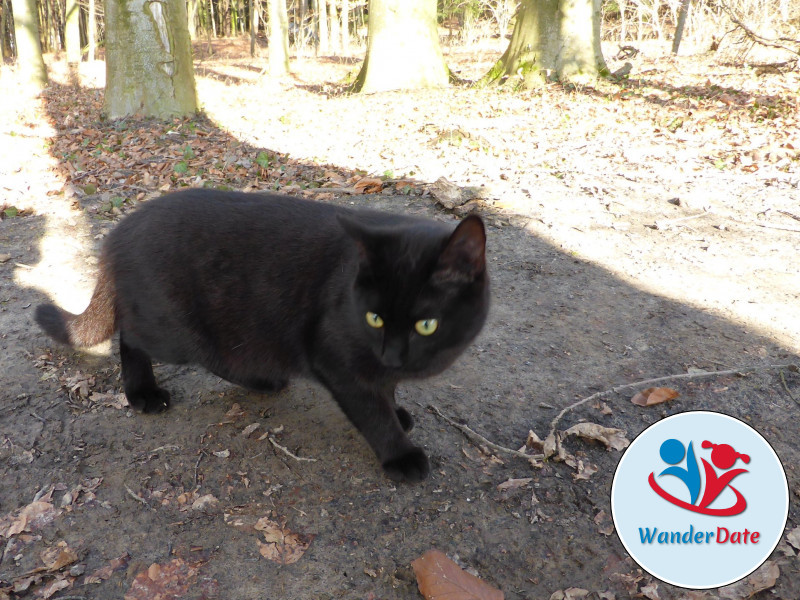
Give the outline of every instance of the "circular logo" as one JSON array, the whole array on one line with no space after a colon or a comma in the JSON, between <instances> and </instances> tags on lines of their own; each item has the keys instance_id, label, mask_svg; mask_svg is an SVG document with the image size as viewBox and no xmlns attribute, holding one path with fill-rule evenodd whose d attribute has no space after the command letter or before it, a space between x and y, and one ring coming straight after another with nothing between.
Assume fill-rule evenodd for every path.
<instances>
[{"instance_id":1,"label":"circular logo","mask_svg":"<svg viewBox=\"0 0 800 600\"><path fill-rule=\"evenodd\" d=\"M655 423L639 435L629 446L618 465L612 485L611 504L616 531L627 552L644 570L667 583L685 588L704 589L725 586L750 574L766 560L780 541L788 516L788 486L783 468L774 450L760 434L746 424L732 417L718 413L697 411L678 414Z\"/></svg>"}]
</instances>

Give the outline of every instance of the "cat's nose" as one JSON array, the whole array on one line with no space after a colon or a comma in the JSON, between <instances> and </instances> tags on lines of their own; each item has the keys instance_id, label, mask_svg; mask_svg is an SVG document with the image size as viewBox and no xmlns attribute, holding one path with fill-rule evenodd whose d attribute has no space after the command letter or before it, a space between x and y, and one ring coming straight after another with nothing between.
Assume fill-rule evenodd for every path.
<instances>
[{"instance_id":1,"label":"cat's nose","mask_svg":"<svg viewBox=\"0 0 800 600\"><path fill-rule=\"evenodd\" d=\"M402 341L394 340L385 343L381 357L381 361L384 366L395 368L401 367L404 362L404 357L406 352L406 348Z\"/></svg>"}]
</instances>

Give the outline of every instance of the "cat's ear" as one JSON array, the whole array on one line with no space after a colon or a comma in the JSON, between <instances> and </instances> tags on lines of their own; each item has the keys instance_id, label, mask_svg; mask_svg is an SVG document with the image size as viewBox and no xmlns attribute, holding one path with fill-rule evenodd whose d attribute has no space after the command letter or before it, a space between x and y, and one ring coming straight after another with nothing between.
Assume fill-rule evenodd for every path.
<instances>
[{"instance_id":1,"label":"cat's ear","mask_svg":"<svg viewBox=\"0 0 800 600\"><path fill-rule=\"evenodd\" d=\"M356 219L345 215L339 214L337 217L338 222L349 236L355 241L361 261L366 260L369 254L369 250L372 245L372 237L367 229Z\"/></svg>"},{"instance_id":2,"label":"cat's ear","mask_svg":"<svg viewBox=\"0 0 800 600\"><path fill-rule=\"evenodd\" d=\"M485 228L482 219L476 215L470 215L461 221L447 241L442 250L433 274L433 279L444 282L469 283L483 276L486 268L485 252L486 240Z\"/></svg>"}]
</instances>

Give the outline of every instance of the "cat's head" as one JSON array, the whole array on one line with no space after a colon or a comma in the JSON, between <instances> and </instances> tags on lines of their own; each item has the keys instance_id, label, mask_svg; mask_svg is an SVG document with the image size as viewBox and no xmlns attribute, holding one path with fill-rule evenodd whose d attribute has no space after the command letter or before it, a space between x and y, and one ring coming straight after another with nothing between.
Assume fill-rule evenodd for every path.
<instances>
[{"instance_id":1,"label":"cat's head","mask_svg":"<svg viewBox=\"0 0 800 600\"><path fill-rule=\"evenodd\" d=\"M489 285L485 255L486 237L484 225L479 216L467 216L453 231L435 221L413 221L389 227L342 216L339 221L355 243L359 258L358 271L354 281L351 322L370 357L369 363L383 375L402 377L423 377L440 372L450 365L479 332L485 320L489 304Z\"/></svg>"}]
</instances>

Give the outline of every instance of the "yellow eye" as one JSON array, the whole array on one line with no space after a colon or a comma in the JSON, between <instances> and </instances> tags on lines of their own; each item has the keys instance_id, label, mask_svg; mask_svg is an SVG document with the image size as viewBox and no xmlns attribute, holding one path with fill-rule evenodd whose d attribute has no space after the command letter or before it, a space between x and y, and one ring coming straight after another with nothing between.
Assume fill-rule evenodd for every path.
<instances>
[{"instance_id":1,"label":"yellow eye","mask_svg":"<svg viewBox=\"0 0 800 600\"><path fill-rule=\"evenodd\" d=\"M384 322L382 318L377 314L373 312L366 312L366 317L367 323L372 327L378 329L384 327Z\"/></svg>"},{"instance_id":2,"label":"yellow eye","mask_svg":"<svg viewBox=\"0 0 800 600\"><path fill-rule=\"evenodd\" d=\"M428 336L432 334L437 330L438 326L438 319L430 319L420 320L415 323L415 328L418 333L423 336Z\"/></svg>"}]
</instances>

